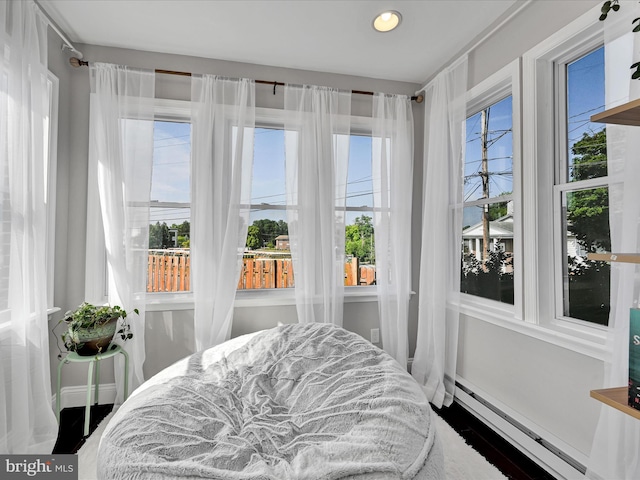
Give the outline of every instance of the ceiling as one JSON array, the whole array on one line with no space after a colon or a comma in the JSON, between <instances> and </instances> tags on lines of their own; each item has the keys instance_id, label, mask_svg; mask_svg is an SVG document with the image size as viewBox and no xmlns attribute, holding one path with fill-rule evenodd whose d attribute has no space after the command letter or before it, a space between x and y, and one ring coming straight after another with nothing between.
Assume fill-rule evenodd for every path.
<instances>
[{"instance_id":1,"label":"ceiling","mask_svg":"<svg viewBox=\"0 0 640 480\"><path fill-rule=\"evenodd\" d=\"M454 56L477 39L502 17L524 1L522 0L208 0L40 0L39 4L66 34L72 42L203 57L282 67L353 75L417 83L422 83L433 75ZM399 28L389 33L377 33L371 26L374 16L387 9L399 10L403 18Z\"/></svg>"}]
</instances>

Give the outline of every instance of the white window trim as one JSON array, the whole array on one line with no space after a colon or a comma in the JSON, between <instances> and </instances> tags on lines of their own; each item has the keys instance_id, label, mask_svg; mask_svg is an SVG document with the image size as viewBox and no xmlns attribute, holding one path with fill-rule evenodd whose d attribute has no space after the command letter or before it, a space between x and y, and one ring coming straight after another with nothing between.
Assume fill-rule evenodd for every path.
<instances>
[{"instance_id":1,"label":"white window trim","mask_svg":"<svg viewBox=\"0 0 640 480\"><path fill-rule=\"evenodd\" d=\"M520 120L520 59L514 61L469 90L467 94L467 118L492 105L510 96L512 97L512 149L513 193L500 199L508 199L513 201L514 217L514 240L513 250L515 266L514 271L514 305L507 304L497 301L463 293L460 295L462 312L485 312L482 317L522 320L523 314L522 273L523 269L521 211L521 162L520 147L521 143ZM465 202L465 206L471 205L475 202ZM479 202L485 204L486 200Z\"/></svg>"},{"instance_id":2,"label":"white window trim","mask_svg":"<svg viewBox=\"0 0 640 480\"><path fill-rule=\"evenodd\" d=\"M108 277L106 259L106 253L97 186L90 185L97 177L93 167L89 165L88 177L89 181L87 197L87 229L85 283L85 297L88 302L102 304L107 302ZM235 307L251 307L289 305L296 305L294 288L282 289L237 290L236 295ZM194 308L193 292L154 292L146 296L147 311L190 310ZM191 115L191 103L187 101L163 99L155 99L155 120L184 122L189 120ZM256 108L256 127L268 127L283 128L286 114L283 110L270 108ZM377 301L377 286L354 286L345 288L344 303L372 302ZM351 116L352 134L371 134L373 121L370 117ZM347 207L349 211L366 211L360 207Z\"/></svg>"},{"instance_id":3,"label":"white window trim","mask_svg":"<svg viewBox=\"0 0 640 480\"><path fill-rule=\"evenodd\" d=\"M558 289L563 288L557 277L557 250L561 247L554 230L558 228L555 222L544 219L557 219L559 206L553 200L558 196L554 181L558 174L556 157L567 154L560 151L563 134L556 127L566 115L556 106L562 98L556 86L559 79L554 68L554 62L565 62L578 58L602 44L603 38L602 22L598 21L600 7L598 5L524 54L522 58L522 114L523 141L522 146L522 178L528 180L522 184L523 251L528 252L524 261L523 289L527 294L524 305L524 322L534 327L530 334L535 337L598 359L606 359L610 354L606 348L607 328L586 322L559 316L556 311Z\"/></svg>"},{"instance_id":4,"label":"white window trim","mask_svg":"<svg viewBox=\"0 0 640 480\"><path fill-rule=\"evenodd\" d=\"M49 119L48 160L48 164L47 171L48 175L47 182L47 224L46 228L47 234L47 242L45 256L46 260L47 278L47 306L49 310L54 310L55 261L56 205L57 167L58 137L59 88L59 80L53 73L49 72L47 78L51 83Z\"/></svg>"}]
</instances>

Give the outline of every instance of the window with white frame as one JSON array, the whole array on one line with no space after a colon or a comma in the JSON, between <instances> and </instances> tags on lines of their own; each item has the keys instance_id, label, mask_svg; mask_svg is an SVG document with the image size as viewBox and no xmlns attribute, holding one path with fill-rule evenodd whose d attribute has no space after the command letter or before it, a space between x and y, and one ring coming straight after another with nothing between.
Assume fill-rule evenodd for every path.
<instances>
[{"instance_id":1,"label":"window with white frame","mask_svg":"<svg viewBox=\"0 0 640 480\"><path fill-rule=\"evenodd\" d=\"M55 221L57 158L57 126L58 104L58 79L50 72L47 77L46 100L48 107L43 116L43 177L44 181L43 187L46 212L46 246L45 257L47 277L47 308L52 309L54 305L54 277L55 255ZM9 278L10 268L10 254L11 232L6 223L2 223L3 227L0 232L0 311L8 309ZM9 172L5 171L0 174L0 193L2 197L0 218L6 219L11 214L10 210L8 178ZM2 88L1 92L7 92L6 88ZM6 83L6 75L3 79Z\"/></svg>"},{"instance_id":2,"label":"window with white frame","mask_svg":"<svg viewBox=\"0 0 640 480\"><path fill-rule=\"evenodd\" d=\"M189 105L184 102L158 101L154 126L154 152L151 190L147 292L154 294L154 303L162 300L183 302L182 295L191 290L190 273L190 174L191 126L189 122ZM285 199L285 183L284 132L282 128L281 113L261 110L255 131L250 224L248 230L243 266L238 282L238 290L262 290L294 287L295 278L289 247ZM357 119L355 130L351 136L346 205L345 252L345 287L375 285L375 247L373 225L372 145L370 125L364 119ZM87 297L101 302L106 296L106 268L103 242L96 236L94 241L88 241ZM100 225L89 224L87 232L101 231ZM97 208L97 198L92 198L88 208ZM162 294L178 294L172 300Z\"/></svg>"},{"instance_id":3,"label":"window with white frame","mask_svg":"<svg viewBox=\"0 0 640 480\"><path fill-rule=\"evenodd\" d=\"M561 285L557 292L557 313L565 317L607 326L610 307L610 263L587 260L587 253L592 252L610 251L609 210L608 205L606 128L604 124L593 123L589 121L590 116L604 110L604 47L600 46L575 58L556 63L558 91L565 94L557 104L559 133L556 163L556 177L554 193L555 210L556 252L561 257L557 259L556 284Z\"/></svg>"},{"instance_id":4,"label":"window with white frame","mask_svg":"<svg viewBox=\"0 0 640 480\"><path fill-rule=\"evenodd\" d=\"M602 24L595 8L576 20L523 55L523 175L523 289L525 293L523 317L527 322L543 326L560 333L554 340L590 355L603 356L609 310L609 266L602 262L590 262L585 255L607 249L610 245L609 232L606 145L606 132L603 125L591 123L588 118L604 109L604 93L605 89L603 35Z\"/></svg>"},{"instance_id":5,"label":"window with white frame","mask_svg":"<svg viewBox=\"0 0 640 480\"><path fill-rule=\"evenodd\" d=\"M50 309L54 308L54 279L55 257L55 232L56 200L57 162L58 88L58 79L50 72L47 79L48 109L44 124L45 180L45 198L47 209L46 243L47 249L45 253L46 257L48 290L47 295L47 307Z\"/></svg>"},{"instance_id":6,"label":"window with white frame","mask_svg":"<svg viewBox=\"0 0 640 480\"><path fill-rule=\"evenodd\" d=\"M462 230L462 253L461 292L471 296L464 299L465 303L473 301L490 301L507 308L520 303L520 233L519 208L520 182L518 177L519 167L519 94L519 63L515 62L495 74L470 91L467 99L468 111L466 130L463 187L464 202Z\"/></svg>"},{"instance_id":7,"label":"window with white frame","mask_svg":"<svg viewBox=\"0 0 640 480\"><path fill-rule=\"evenodd\" d=\"M515 267L513 253L514 240L513 221L513 153L512 134L513 128L512 99L511 95L486 107L466 119L466 151L464 173L464 200L462 240L463 244L461 292L510 304L514 304L514 292L513 273Z\"/></svg>"},{"instance_id":8,"label":"window with white frame","mask_svg":"<svg viewBox=\"0 0 640 480\"><path fill-rule=\"evenodd\" d=\"M295 286L295 276L289 244L285 194L285 130L262 123L255 131L250 226L249 224L243 266L238 284L238 290L289 288ZM373 189L371 167L371 135L353 135L350 139L350 153L347 185L345 243L345 286L366 286L375 284L375 259L373 227Z\"/></svg>"}]
</instances>

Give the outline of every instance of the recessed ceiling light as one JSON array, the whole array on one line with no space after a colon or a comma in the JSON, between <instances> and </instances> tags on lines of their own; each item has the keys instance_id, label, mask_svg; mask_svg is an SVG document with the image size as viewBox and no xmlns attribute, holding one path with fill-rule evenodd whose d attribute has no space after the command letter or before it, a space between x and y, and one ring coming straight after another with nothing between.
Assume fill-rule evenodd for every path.
<instances>
[{"instance_id":1,"label":"recessed ceiling light","mask_svg":"<svg viewBox=\"0 0 640 480\"><path fill-rule=\"evenodd\" d=\"M388 32L396 28L400 24L402 17L399 12L390 10L383 12L376 17L373 21L373 27L376 31L383 32Z\"/></svg>"}]
</instances>

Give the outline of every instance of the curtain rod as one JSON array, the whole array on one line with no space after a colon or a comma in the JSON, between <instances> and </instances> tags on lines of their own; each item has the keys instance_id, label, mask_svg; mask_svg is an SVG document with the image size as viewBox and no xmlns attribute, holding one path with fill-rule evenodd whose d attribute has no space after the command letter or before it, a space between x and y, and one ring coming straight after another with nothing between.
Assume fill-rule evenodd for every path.
<instances>
[{"instance_id":1,"label":"curtain rod","mask_svg":"<svg viewBox=\"0 0 640 480\"><path fill-rule=\"evenodd\" d=\"M63 50L67 49L76 54L80 59L83 58L83 53L76 48L66 36L65 34L52 19L38 2L39 1L34 0L34 3L51 28L58 36L63 42L62 49Z\"/></svg>"},{"instance_id":2,"label":"curtain rod","mask_svg":"<svg viewBox=\"0 0 640 480\"><path fill-rule=\"evenodd\" d=\"M162 74L182 76L192 76L193 73L187 72L159 69L155 69L155 73ZM89 66L89 62L75 57L71 57L68 62L75 68L82 66ZM282 82L262 80L254 80L254 82L258 84L273 85L275 94L275 86L285 86L286 84ZM411 97L411 100L421 104L424 100L424 94L419 94ZM356 90L350 91L354 94L366 95L373 96L375 92Z\"/></svg>"}]
</instances>

